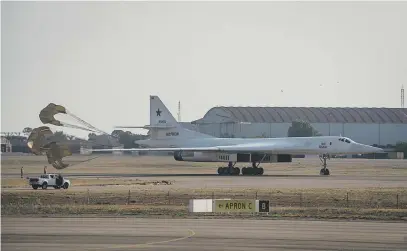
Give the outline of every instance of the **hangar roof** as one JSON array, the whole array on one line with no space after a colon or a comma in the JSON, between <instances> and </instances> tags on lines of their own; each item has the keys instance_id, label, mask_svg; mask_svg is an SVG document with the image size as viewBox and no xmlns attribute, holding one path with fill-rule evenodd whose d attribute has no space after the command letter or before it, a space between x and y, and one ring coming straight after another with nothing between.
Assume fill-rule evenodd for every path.
<instances>
[{"instance_id":1,"label":"hangar roof","mask_svg":"<svg viewBox=\"0 0 407 251\"><path fill-rule=\"evenodd\" d=\"M296 120L305 120L311 123L398 123L407 124L407 108L355 108L321 107L225 107L215 107L211 109L205 114L204 118L193 122L198 123L205 121L207 117L218 116L222 120L238 122L267 123L290 123Z\"/></svg>"}]
</instances>

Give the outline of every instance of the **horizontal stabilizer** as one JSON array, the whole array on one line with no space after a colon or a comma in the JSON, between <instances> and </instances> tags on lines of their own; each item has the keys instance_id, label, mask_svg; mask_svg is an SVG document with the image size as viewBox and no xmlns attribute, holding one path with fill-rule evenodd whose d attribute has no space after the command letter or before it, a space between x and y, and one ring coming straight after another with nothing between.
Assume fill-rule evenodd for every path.
<instances>
[{"instance_id":1,"label":"horizontal stabilizer","mask_svg":"<svg viewBox=\"0 0 407 251\"><path fill-rule=\"evenodd\" d=\"M185 151L212 151L216 152L221 150L217 147L191 147L187 148L132 148L126 149L122 148L110 149L92 149L92 152L113 152L132 151L137 151L146 152L152 151L152 152L156 151L159 152L163 151L166 152Z\"/></svg>"},{"instance_id":2,"label":"horizontal stabilizer","mask_svg":"<svg viewBox=\"0 0 407 251\"><path fill-rule=\"evenodd\" d=\"M146 125L144 126L115 126L115 128L133 128L146 129L150 130L148 129L167 129L174 128L177 126L163 125Z\"/></svg>"}]
</instances>

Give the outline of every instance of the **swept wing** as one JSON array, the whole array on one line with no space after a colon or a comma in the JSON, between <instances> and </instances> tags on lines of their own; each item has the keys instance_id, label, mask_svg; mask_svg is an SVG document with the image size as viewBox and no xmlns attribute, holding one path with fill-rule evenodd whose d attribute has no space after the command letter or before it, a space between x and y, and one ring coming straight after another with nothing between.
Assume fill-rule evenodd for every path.
<instances>
[{"instance_id":1,"label":"swept wing","mask_svg":"<svg viewBox=\"0 0 407 251\"><path fill-rule=\"evenodd\" d=\"M201 147L190 147L168 148L147 148L111 149L94 149L91 151L95 152L130 151L163 151L167 152L176 151L188 151L211 152L231 152L236 153L240 152L244 153L257 152L271 152L275 153L280 152L288 152L306 150L306 146L288 142L283 142L279 142L257 143L252 143L232 145L223 146Z\"/></svg>"}]
</instances>

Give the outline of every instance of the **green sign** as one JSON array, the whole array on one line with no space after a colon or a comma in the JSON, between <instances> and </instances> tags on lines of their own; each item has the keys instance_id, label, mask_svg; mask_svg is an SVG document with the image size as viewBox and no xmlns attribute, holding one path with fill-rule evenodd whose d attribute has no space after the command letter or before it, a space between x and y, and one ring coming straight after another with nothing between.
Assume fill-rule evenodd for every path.
<instances>
[{"instance_id":1,"label":"green sign","mask_svg":"<svg viewBox=\"0 0 407 251\"><path fill-rule=\"evenodd\" d=\"M213 212L256 212L256 200L214 200L214 203Z\"/></svg>"}]
</instances>

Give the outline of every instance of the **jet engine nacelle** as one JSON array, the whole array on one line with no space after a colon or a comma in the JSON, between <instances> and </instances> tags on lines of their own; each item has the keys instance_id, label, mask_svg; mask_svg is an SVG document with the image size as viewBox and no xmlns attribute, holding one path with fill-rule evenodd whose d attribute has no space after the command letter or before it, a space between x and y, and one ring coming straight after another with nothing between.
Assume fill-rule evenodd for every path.
<instances>
[{"instance_id":1,"label":"jet engine nacelle","mask_svg":"<svg viewBox=\"0 0 407 251\"><path fill-rule=\"evenodd\" d=\"M196 152L181 151L177 151L175 152L174 153L174 159L177 161L200 162L218 162L217 154L216 153Z\"/></svg>"},{"instance_id":2,"label":"jet engine nacelle","mask_svg":"<svg viewBox=\"0 0 407 251\"><path fill-rule=\"evenodd\" d=\"M292 162L292 155L286 154L267 154L265 158L263 154L258 154L254 153L250 154L243 154L239 153L237 154L233 154L210 152L195 152L179 151L175 151L174 154L174 158L176 161L199 162L244 162L248 163L255 162L267 163L288 162Z\"/></svg>"}]
</instances>

